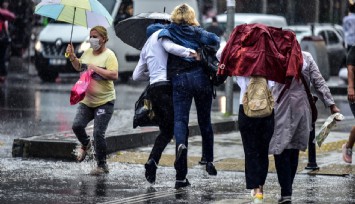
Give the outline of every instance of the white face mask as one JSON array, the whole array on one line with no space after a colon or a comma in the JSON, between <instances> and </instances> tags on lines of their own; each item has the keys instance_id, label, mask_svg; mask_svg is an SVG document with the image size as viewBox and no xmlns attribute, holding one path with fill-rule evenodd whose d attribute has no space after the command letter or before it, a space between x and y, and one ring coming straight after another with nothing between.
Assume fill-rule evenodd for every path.
<instances>
[{"instance_id":1,"label":"white face mask","mask_svg":"<svg viewBox=\"0 0 355 204\"><path fill-rule=\"evenodd\" d=\"M97 38L90 38L89 41L91 49L92 47L94 51L98 51L96 50L100 49L101 45L100 47L99 39Z\"/></svg>"}]
</instances>

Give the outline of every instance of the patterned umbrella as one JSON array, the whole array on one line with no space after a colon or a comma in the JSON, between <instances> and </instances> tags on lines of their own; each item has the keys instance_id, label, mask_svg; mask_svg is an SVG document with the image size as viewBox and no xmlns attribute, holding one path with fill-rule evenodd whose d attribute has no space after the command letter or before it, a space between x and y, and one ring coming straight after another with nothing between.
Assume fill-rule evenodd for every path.
<instances>
[{"instance_id":1,"label":"patterned umbrella","mask_svg":"<svg viewBox=\"0 0 355 204\"><path fill-rule=\"evenodd\" d=\"M70 23L74 25L80 25L89 28L99 25L106 27L111 26L113 20L110 14L102 4L96 0L43 0L35 7L35 14L51 18L56 20ZM72 27L70 42L72 37L73 28Z\"/></svg>"}]
</instances>

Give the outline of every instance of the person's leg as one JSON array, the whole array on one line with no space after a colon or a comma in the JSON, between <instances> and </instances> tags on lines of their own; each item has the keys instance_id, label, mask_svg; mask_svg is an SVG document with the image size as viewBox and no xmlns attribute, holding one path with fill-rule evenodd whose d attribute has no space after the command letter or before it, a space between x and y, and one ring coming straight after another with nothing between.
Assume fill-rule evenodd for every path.
<instances>
[{"instance_id":1,"label":"person's leg","mask_svg":"<svg viewBox=\"0 0 355 204\"><path fill-rule=\"evenodd\" d=\"M83 147L88 145L90 141L90 137L87 134L85 129L87 125L94 117L94 109L91 108L81 103L80 102L73 122L72 129L74 133Z\"/></svg>"},{"instance_id":2,"label":"person's leg","mask_svg":"<svg viewBox=\"0 0 355 204\"><path fill-rule=\"evenodd\" d=\"M259 173L259 161L258 156L259 158L258 148L256 145L255 141L259 139L258 136L257 126L256 120L245 115L242 104L240 105L238 117L238 122L239 128L241 135L243 146L245 157L245 166L246 188L249 189L255 189L260 187L261 181Z\"/></svg>"},{"instance_id":3,"label":"person's leg","mask_svg":"<svg viewBox=\"0 0 355 204\"><path fill-rule=\"evenodd\" d=\"M297 172L299 157L299 150L297 149L292 149L289 151L291 151L290 155L291 165L291 187L292 187L295 176ZM291 190L291 197L292 195L292 188Z\"/></svg>"},{"instance_id":4,"label":"person's leg","mask_svg":"<svg viewBox=\"0 0 355 204\"><path fill-rule=\"evenodd\" d=\"M353 148L355 141L355 126L353 126L350 132L350 134L347 142L346 145L347 148ZM353 115L355 116L355 103L353 103L349 102L349 105Z\"/></svg>"},{"instance_id":5,"label":"person's leg","mask_svg":"<svg viewBox=\"0 0 355 204\"><path fill-rule=\"evenodd\" d=\"M173 137L174 119L173 105L172 98L172 87L169 85L161 85L163 86L158 86L151 89L149 94L150 94L153 106L153 110L159 121L159 126L160 132L156 139L151 152L149 156L148 160L153 159L156 164L158 164L161 157L162 153Z\"/></svg>"},{"instance_id":6,"label":"person's leg","mask_svg":"<svg viewBox=\"0 0 355 204\"><path fill-rule=\"evenodd\" d=\"M211 83L208 77L201 68L189 76L190 80L192 83L193 91L193 95L197 112L198 123L199 125L202 138L202 155L206 162L206 170L209 175L217 175L217 171L213 163L214 157L214 135L211 123L211 110L212 102L213 88Z\"/></svg>"},{"instance_id":7,"label":"person's leg","mask_svg":"<svg viewBox=\"0 0 355 204\"><path fill-rule=\"evenodd\" d=\"M213 162L213 158L214 156L213 151L214 137L211 120L212 92L213 92L211 84L206 74L202 71L199 73L195 73L192 79L193 85L194 90L193 95L197 112L197 117L200 130L202 138L202 142L203 156L205 156L207 162Z\"/></svg>"},{"instance_id":8,"label":"person's leg","mask_svg":"<svg viewBox=\"0 0 355 204\"><path fill-rule=\"evenodd\" d=\"M186 74L181 74L174 77L172 81L173 85L173 95L174 117L174 132L176 143L176 159L174 164L176 171L176 180L180 181L186 179L187 171L188 171L187 166L187 144L189 116L192 100L192 95L190 92L189 82L187 78Z\"/></svg>"},{"instance_id":9,"label":"person's leg","mask_svg":"<svg viewBox=\"0 0 355 204\"><path fill-rule=\"evenodd\" d=\"M273 134L274 130L274 113L271 113L273 114L269 116L261 119L261 123L259 127L259 134L261 137L256 141L258 146L259 152L259 161L260 173L259 171L260 179L261 184L259 185L264 186L266 179L268 171L269 163L268 153L269 149L269 144Z\"/></svg>"},{"instance_id":10,"label":"person's leg","mask_svg":"<svg viewBox=\"0 0 355 204\"><path fill-rule=\"evenodd\" d=\"M114 104L111 102L109 102L105 104L96 108L95 107L94 124L94 132L93 130L95 152L96 154L97 163L99 167L106 167L106 162L107 146L105 136L106 131L114 110Z\"/></svg>"},{"instance_id":11,"label":"person's leg","mask_svg":"<svg viewBox=\"0 0 355 204\"><path fill-rule=\"evenodd\" d=\"M292 194L292 173L291 150L287 149L286 149L279 155L274 155L275 161L275 165L277 173L278 181L280 185L281 189L281 195L282 197L287 196L291 196Z\"/></svg>"},{"instance_id":12,"label":"person's leg","mask_svg":"<svg viewBox=\"0 0 355 204\"><path fill-rule=\"evenodd\" d=\"M342 148L343 160L348 163L352 163L352 149L354 145L355 141L355 126L353 126L349 134L348 141L344 144L343 144ZM349 101L349 105L352 112L355 117L355 103L353 103Z\"/></svg>"}]
</instances>

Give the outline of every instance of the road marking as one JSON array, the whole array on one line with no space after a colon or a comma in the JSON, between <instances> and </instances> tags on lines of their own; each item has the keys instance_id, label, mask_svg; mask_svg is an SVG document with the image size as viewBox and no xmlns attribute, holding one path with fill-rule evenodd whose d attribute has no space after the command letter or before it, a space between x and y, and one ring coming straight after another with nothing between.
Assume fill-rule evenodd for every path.
<instances>
[{"instance_id":1,"label":"road marking","mask_svg":"<svg viewBox=\"0 0 355 204\"><path fill-rule=\"evenodd\" d=\"M186 192L185 190L181 189L179 190L173 190L161 192L154 192L142 194L135 196L125 198L117 200L105 202L100 204L113 204L130 203L136 203L140 202L147 201L154 199L176 195L181 194Z\"/></svg>"}]
</instances>

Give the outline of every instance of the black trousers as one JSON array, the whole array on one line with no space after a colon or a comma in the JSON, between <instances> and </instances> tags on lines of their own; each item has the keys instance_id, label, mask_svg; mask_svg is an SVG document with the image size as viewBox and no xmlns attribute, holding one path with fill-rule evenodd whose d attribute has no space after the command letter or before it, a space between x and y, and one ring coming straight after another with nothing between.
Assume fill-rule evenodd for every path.
<instances>
[{"instance_id":1,"label":"black trousers","mask_svg":"<svg viewBox=\"0 0 355 204\"><path fill-rule=\"evenodd\" d=\"M281 196L292 196L292 187L295 176L295 175L297 171L299 156L299 150L297 149L286 149L279 155L274 155L275 160L275 164L277 172L278 179L281 189Z\"/></svg>"},{"instance_id":2,"label":"black trousers","mask_svg":"<svg viewBox=\"0 0 355 204\"><path fill-rule=\"evenodd\" d=\"M251 189L258 188L264 185L267 176L268 170L269 161L268 156L269 144L274 131L274 113L268 117L260 118L253 118L246 116L243 109L243 105L240 105L238 119L238 124L242 139L245 156L245 165L246 187L247 189Z\"/></svg>"},{"instance_id":3,"label":"black trousers","mask_svg":"<svg viewBox=\"0 0 355 204\"><path fill-rule=\"evenodd\" d=\"M154 145L150 154L149 159L154 159L157 164L158 164L162 154L168 143L172 140L174 132L174 113L173 108L172 89L171 82L163 82L158 82L151 85L148 91L152 105L153 110L158 120L160 132L155 141Z\"/></svg>"}]
</instances>

